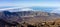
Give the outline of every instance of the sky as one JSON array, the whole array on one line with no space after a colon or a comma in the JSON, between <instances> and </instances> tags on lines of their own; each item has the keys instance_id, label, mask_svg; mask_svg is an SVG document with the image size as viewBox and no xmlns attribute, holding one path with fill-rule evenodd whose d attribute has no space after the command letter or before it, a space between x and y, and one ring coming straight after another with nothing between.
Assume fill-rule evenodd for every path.
<instances>
[{"instance_id":1,"label":"sky","mask_svg":"<svg viewBox=\"0 0 60 27\"><path fill-rule=\"evenodd\" d=\"M0 6L17 6L24 7L28 6L26 7L33 6L52 6L56 7L54 6L60 7L60 0L0 0Z\"/></svg>"},{"instance_id":2,"label":"sky","mask_svg":"<svg viewBox=\"0 0 60 27\"><path fill-rule=\"evenodd\" d=\"M60 10L60 0L0 0L0 11L3 10L10 10L10 12L12 8L13 9L12 12L15 8L19 8L30 7L38 6L43 7L55 7L57 9L42 9L43 10L49 11L52 10L51 13L54 13L52 12L57 13L58 12L59 14ZM28 10L32 10L34 9L26 8L24 9L19 9L24 11L25 9L25 11ZM40 9L38 9L38 10L42 10ZM59 8L57 8L57 7L58 7Z\"/></svg>"}]
</instances>

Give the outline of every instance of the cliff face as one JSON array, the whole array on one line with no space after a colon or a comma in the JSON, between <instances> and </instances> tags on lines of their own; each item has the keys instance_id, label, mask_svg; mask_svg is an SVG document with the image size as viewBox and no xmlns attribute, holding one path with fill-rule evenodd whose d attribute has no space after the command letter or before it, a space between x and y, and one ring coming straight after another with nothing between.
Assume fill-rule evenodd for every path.
<instances>
[{"instance_id":1,"label":"cliff face","mask_svg":"<svg viewBox=\"0 0 60 27\"><path fill-rule=\"evenodd\" d=\"M15 23L21 24L25 22L26 23L33 25L37 23L39 23L49 21L55 21L56 19L60 19L60 15L52 13L43 12L39 11L27 11L15 12L3 11L5 12L0 12L0 19L2 19L6 22L7 22L11 24L17 24Z\"/></svg>"}]
</instances>

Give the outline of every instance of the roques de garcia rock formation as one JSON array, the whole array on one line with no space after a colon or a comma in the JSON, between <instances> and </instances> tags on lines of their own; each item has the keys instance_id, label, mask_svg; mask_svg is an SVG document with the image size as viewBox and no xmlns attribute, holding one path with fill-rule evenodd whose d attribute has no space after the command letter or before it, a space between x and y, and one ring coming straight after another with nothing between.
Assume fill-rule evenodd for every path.
<instances>
[{"instance_id":1,"label":"roques de garcia rock formation","mask_svg":"<svg viewBox=\"0 0 60 27\"><path fill-rule=\"evenodd\" d=\"M0 27L60 27L60 15L59 14L51 13L44 12L38 11L25 11L15 12L3 11L4 12L0 12Z\"/></svg>"}]
</instances>

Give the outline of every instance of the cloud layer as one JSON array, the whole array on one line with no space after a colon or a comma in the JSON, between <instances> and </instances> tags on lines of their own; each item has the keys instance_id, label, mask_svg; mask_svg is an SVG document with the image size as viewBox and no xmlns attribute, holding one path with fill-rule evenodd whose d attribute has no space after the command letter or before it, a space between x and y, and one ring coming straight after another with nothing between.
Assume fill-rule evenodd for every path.
<instances>
[{"instance_id":1,"label":"cloud layer","mask_svg":"<svg viewBox=\"0 0 60 27\"><path fill-rule=\"evenodd\" d=\"M0 9L0 11L8 11L12 12L23 11L33 11L33 9L25 7L14 7L10 8L4 8Z\"/></svg>"},{"instance_id":2,"label":"cloud layer","mask_svg":"<svg viewBox=\"0 0 60 27\"><path fill-rule=\"evenodd\" d=\"M28 7L10 7L8 8L4 8L0 9L0 11L8 11L13 12L24 11L41 11L53 13L60 13L60 8L59 7L53 8L54 7L50 8L47 7L47 8L42 7L38 9L37 7L34 7L35 9Z\"/></svg>"},{"instance_id":3,"label":"cloud layer","mask_svg":"<svg viewBox=\"0 0 60 27\"><path fill-rule=\"evenodd\" d=\"M51 13L59 13L60 15L60 8L59 8L52 10Z\"/></svg>"}]
</instances>

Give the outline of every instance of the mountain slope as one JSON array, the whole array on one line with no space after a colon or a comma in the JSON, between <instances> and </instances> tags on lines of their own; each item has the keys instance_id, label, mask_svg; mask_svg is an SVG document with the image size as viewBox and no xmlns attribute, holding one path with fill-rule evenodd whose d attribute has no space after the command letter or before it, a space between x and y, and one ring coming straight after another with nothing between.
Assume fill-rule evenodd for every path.
<instances>
[{"instance_id":1,"label":"mountain slope","mask_svg":"<svg viewBox=\"0 0 60 27\"><path fill-rule=\"evenodd\" d=\"M25 11L15 12L3 11L4 12L0 12L0 19L2 19L7 22L13 24L17 23L16 22L20 24L24 22L31 24L34 24L38 22L39 24L39 22L50 21L54 21L56 19L60 19L60 15L52 13L43 12L39 11Z\"/></svg>"}]
</instances>

